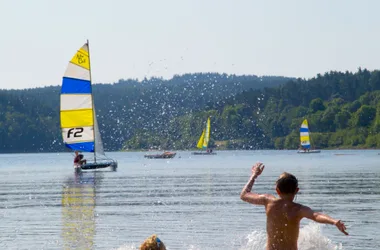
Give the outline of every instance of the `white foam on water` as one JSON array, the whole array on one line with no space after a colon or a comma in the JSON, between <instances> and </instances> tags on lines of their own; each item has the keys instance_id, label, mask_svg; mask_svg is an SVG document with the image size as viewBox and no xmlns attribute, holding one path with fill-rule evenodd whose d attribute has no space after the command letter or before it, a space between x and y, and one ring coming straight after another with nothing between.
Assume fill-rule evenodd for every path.
<instances>
[{"instance_id":1,"label":"white foam on water","mask_svg":"<svg viewBox=\"0 0 380 250\"><path fill-rule=\"evenodd\" d=\"M305 226L306 227L301 228L299 237L298 242L298 250L339 250L343 249L342 244L334 244L332 241L322 234L321 229L321 225L313 222ZM245 245L238 250L264 250L266 246L266 233L263 231L258 232L254 231L247 236L245 240Z\"/></svg>"},{"instance_id":2,"label":"white foam on water","mask_svg":"<svg viewBox=\"0 0 380 250\"><path fill-rule=\"evenodd\" d=\"M298 245L299 250L344 250L342 244L337 244L333 243L330 239L322 234L321 229L321 225L313 222L311 222L300 230ZM266 231L253 231L242 240L240 250L265 250L266 244ZM139 246L133 244L122 246L113 250L137 250ZM194 245L190 245L186 247L186 250L202 250L202 248ZM223 249L233 249L236 247L230 246L232 247L227 246ZM167 249L170 250L170 246L167 246Z\"/></svg>"},{"instance_id":3,"label":"white foam on water","mask_svg":"<svg viewBox=\"0 0 380 250\"><path fill-rule=\"evenodd\" d=\"M134 244L127 245L127 244L120 247L112 250L134 250L139 249L137 248L139 247Z\"/></svg>"},{"instance_id":4,"label":"white foam on water","mask_svg":"<svg viewBox=\"0 0 380 250\"><path fill-rule=\"evenodd\" d=\"M129 244L131 245L125 245L118 248L112 250L137 250L140 248L134 244ZM186 250L201 250L200 248L192 245L191 245L187 247L186 246ZM167 250L170 250L170 247L166 246L167 248Z\"/></svg>"}]
</instances>

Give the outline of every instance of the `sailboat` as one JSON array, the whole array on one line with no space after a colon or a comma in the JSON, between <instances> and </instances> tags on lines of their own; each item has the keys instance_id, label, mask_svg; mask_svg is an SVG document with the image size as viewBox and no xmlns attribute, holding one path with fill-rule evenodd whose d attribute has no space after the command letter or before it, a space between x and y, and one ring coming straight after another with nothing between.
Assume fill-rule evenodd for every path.
<instances>
[{"instance_id":1,"label":"sailboat","mask_svg":"<svg viewBox=\"0 0 380 250\"><path fill-rule=\"evenodd\" d=\"M311 147L310 138L310 134L308 126L308 122L306 118L302 123L301 125L300 132L300 137L301 149L297 152L300 153L320 153L320 150L314 150L310 149Z\"/></svg>"},{"instance_id":2,"label":"sailboat","mask_svg":"<svg viewBox=\"0 0 380 250\"><path fill-rule=\"evenodd\" d=\"M104 152L102 140L97 121L92 90L89 45L88 40L76 53L72 58L68 65L63 77L60 98L60 123L63 140L65 146L74 151L89 152L93 152L94 156L94 160L89 160L80 166L75 166L76 170L82 170L104 168L110 167L114 172L117 167L117 162L107 157Z\"/></svg>"},{"instance_id":3,"label":"sailboat","mask_svg":"<svg viewBox=\"0 0 380 250\"><path fill-rule=\"evenodd\" d=\"M208 118L206 127L203 131L199 140L197 144L197 148L202 149L206 149L206 152L202 151L198 152L194 152L191 154L196 155L216 155L216 153L211 151L213 150L212 149L208 149L208 147L210 136L210 129L211 127L210 122L210 118Z\"/></svg>"}]
</instances>

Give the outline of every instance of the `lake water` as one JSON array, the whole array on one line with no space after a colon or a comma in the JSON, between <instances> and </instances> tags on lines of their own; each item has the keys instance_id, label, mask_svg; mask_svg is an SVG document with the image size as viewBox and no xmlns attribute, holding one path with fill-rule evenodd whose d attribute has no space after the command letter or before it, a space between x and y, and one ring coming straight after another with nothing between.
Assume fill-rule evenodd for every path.
<instances>
[{"instance_id":1,"label":"lake water","mask_svg":"<svg viewBox=\"0 0 380 250\"><path fill-rule=\"evenodd\" d=\"M250 176L250 168L257 160L266 163L266 169L256 182L254 189L261 193L274 193L274 183L283 170L295 174L300 182L300 192L297 201L346 222L350 236L345 236L333 226L316 224L303 219L299 243L300 250L358 249L363 250L380 249L380 158L377 151L341 151L324 151L320 154L299 155L292 151L223 151L214 156L193 156L188 152L178 152L175 159L144 159L142 152L120 152L107 154L119 162L118 172L104 171L87 172L75 176L72 165L73 155L68 153L34 154L0 154L0 249L114 249L125 250L136 249L145 238L156 232L169 249L213 249L262 250L265 246L265 208L242 202L239 197L240 192Z\"/></svg>"}]
</instances>

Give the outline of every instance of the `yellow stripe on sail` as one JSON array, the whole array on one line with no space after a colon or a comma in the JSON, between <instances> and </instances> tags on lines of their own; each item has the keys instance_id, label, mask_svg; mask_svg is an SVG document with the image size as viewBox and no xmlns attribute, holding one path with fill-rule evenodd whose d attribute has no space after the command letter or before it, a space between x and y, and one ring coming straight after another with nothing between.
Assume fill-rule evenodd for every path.
<instances>
[{"instance_id":1,"label":"yellow stripe on sail","mask_svg":"<svg viewBox=\"0 0 380 250\"><path fill-rule=\"evenodd\" d=\"M205 131L204 129L202 133L202 134L197 144L197 148L202 149L204 141Z\"/></svg>"},{"instance_id":2,"label":"yellow stripe on sail","mask_svg":"<svg viewBox=\"0 0 380 250\"><path fill-rule=\"evenodd\" d=\"M61 111L60 115L61 119L61 128L83 127L88 126L93 126L93 113L92 109L82 109L84 110L79 110Z\"/></svg>"},{"instance_id":3,"label":"yellow stripe on sail","mask_svg":"<svg viewBox=\"0 0 380 250\"><path fill-rule=\"evenodd\" d=\"M85 44L82 48L78 50L76 54L75 54L70 62L74 64L84 68L88 70L90 69L90 65L88 49L87 44Z\"/></svg>"},{"instance_id":4,"label":"yellow stripe on sail","mask_svg":"<svg viewBox=\"0 0 380 250\"><path fill-rule=\"evenodd\" d=\"M309 142L310 138L309 136L301 136L300 139L301 142Z\"/></svg>"}]
</instances>

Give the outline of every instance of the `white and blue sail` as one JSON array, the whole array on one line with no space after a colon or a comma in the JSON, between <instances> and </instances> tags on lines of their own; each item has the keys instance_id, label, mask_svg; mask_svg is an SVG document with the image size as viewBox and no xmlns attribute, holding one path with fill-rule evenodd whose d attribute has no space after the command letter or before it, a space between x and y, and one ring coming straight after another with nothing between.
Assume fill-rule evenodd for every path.
<instances>
[{"instance_id":1,"label":"white and blue sail","mask_svg":"<svg viewBox=\"0 0 380 250\"><path fill-rule=\"evenodd\" d=\"M91 81L89 50L88 43L86 43L78 50L69 63L63 77L61 90L60 103L60 113L61 129L64 143L69 149L76 150L87 152L94 152L95 148L94 115Z\"/></svg>"},{"instance_id":2,"label":"white and blue sail","mask_svg":"<svg viewBox=\"0 0 380 250\"><path fill-rule=\"evenodd\" d=\"M306 149L310 149L310 137L308 125L308 121L306 119L302 122L300 130L300 138L301 146Z\"/></svg>"}]
</instances>

